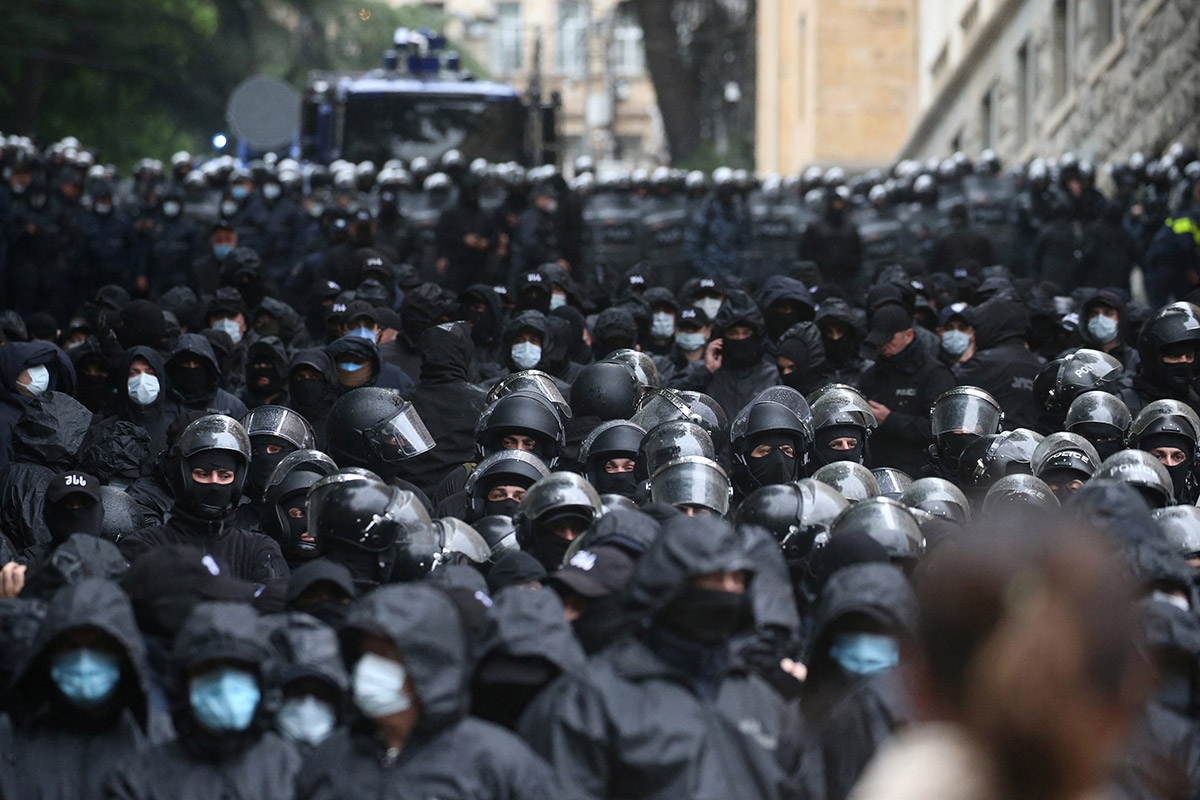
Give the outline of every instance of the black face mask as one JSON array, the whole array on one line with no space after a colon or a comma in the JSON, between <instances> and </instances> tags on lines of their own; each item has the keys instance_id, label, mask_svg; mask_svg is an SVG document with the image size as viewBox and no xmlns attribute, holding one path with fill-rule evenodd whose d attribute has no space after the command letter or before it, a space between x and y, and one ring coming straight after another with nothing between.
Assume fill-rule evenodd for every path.
<instances>
[{"instance_id":1,"label":"black face mask","mask_svg":"<svg viewBox=\"0 0 1200 800\"><path fill-rule=\"evenodd\" d=\"M80 374L77 380L76 398L91 411L98 411L113 394L112 385L107 377L94 375Z\"/></svg>"},{"instance_id":2,"label":"black face mask","mask_svg":"<svg viewBox=\"0 0 1200 800\"><path fill-rule=\"evenodd\" d=\"M286 449L274 455L264 454L253 456L247 471L246 486L247 495L253 499L260 497L276 467L289 454Z\"/></svg>"},{"instance_id":3,"label":"black face mask","mask_svg":"<svg viewBox=\"0 0 1200 800\"><path fill-rule=\"evenodd\" d=\"M485 500L484 505L484 516L499 515L510 517L515 515L519 507L519 501L512 498L505 498L507 499L497 501L489 500Z\"/></svg>"},{"instance_id":4,"label":"black face mask","mask_svg":"<svg viewBox=\"0 0 1200 800\"><path fill-rule=\"evenodd\" d=\"M488 345L494 338L495 327L491 312L485 309L480 311L468 310L465 313L466 320L471 328L472 339L476 345Z\"/></svg>"},{"instance_id":5,"label":"black face mask","mask_svg":"<svg viewBox=\"0 0 1200 800\"><path fill-rule=\"evenodd\" d=\"M204 484L196 483L189 478L184 495L180 500L181 504L198 517L208 520L216 520L226 515L233 503L234 489L234 484L227 484L223 485L214 483Z\"/></svg>"},{"instance_id":6,"label":"black face mask","mask_svg":"<svg viewBox=\"0 0 1200 800\"><path fill-rule=\"evenodd\" d=\"M552 572L561 566L572 541L552 533L537 533L533 538L529 551L547 571Z\"/></svg>"},{"instance_id":7,"label":"black face mask","mask_svg":"<svg viewBox=\"0 0 1200 800\"><path fill-rule=\"evenodd\" d=\"M1124 444L1119 438L1107 441L1102 441L1090 440L1096 449L1101 461L1105 460L1111 456L1125 449Z\"/></svg>"},{"instance_id":8,"label":"black face mask","mask_svg":"<svg viewBox=\"0 0 1200 800\"><path fill-rule=\"evenodd\" d=\"M315 542L307 542L302 539L307 532L308 519L304 518L294 518L290 516L285 516L287 527L283 532L285 539L281 544L281 548L285 557L289 564L305 562L319 557ZM288 509L305 506L304 496L297 501L293 500L289 505Z\"/></svg>"},{"instance_id":9,"label":"black face mask","mask_svg":"<svg viewBox=\"0 0 1200 800\"><path fill-rule=\"evenodd\" d=\"M599 493L620 495L631 499L636 491L636 479L633 471L626 472L610 473L602 470L597 473L595 480L595 487Z\"/></svg>"},{"instance_id":10,"label":"black face mask","mask_svg":"<svg viewBox=\"0 0 1200 800\"><path fill-rule=\"evenodd\" d=\"M747 469L759 486L765 486L785 483L793 479L795 475L795 459L787 456L776 446L767 455L757 458L749 456L746 460Z\"/></svg>"},{"instance_id":11,"label":"black face mask","mask_svg":"<svg viewBox=\"0 0 1200 800\"><path fill-rule=\"evenodd\" d=\"M967 433L959 434L944 434L937 437L937 451L938 459L947 474L957 475L958 467L962 453L970 443L979 437L975 434Z\"/></svg>"},{"instance_id":12,"label":"black face mask","mask_svg":"<svg viewBox=\"0 0 1200 800\"><path fill-rule=\"evenodd\" d=\"M52 541L56 544L63 542L73 534L81 533L100 537L104 514L103 505L97 501L88 505L74 509L47 502L44 508L43 519L50 532Z\"/></svg>"},{"instance_id":13,"label":"black face mask","mask_svg":"<svg viewBox=\"0 0 1200 800\"><path fill-rule=\"evenodd\" d=\"M777 341L787 330L800 321L800 315L798 311L792 311L787 313L773 312L766 315L766 325L769 338Z\"/></svg>"},{"instance_id":14,"label":"black face mask","mask_svg":"<svg viewBox=\"0 0 1200 800\"><path fill-rule=\"evenodd\" d=\"M754 621L749 596L745 594L692 588L669 604L656 618L656 624L682 637L705 644L714 645L724 643L735 634L750 627Z\"/></svg>"},{"instance_id":15,"label":"black face mask","mask_svg":"<svg viewBox=\"0 0 1200 800\"><path fill-rule=\"evenodd\" d=\"M307 378L309 379L294 380L290 382L291 398L295 406L299 408L312 408L319 405L325 398L329 386L322 378Z\"/></svg>"},{"instance_id":16,"label":"black face mask","mask_svg":"<svg viewBox=\"0 0 1200 800\"><path fill-rule=\"evenodd\" d=\"M187 368L176 366L171 369L169 376L172 385L184 399L200 398L213 391L208 371L202 366L191 367Z\"/></svg>"},{"instance_id":17,"label":"black face mask","mask_svg":"<svg viewBox=\"0 0 1200 800\"><path fill-rule=\"evenodd\" d=\"M761 340L758 334L754 334L744 339L733 339L724 337L722 347L722 358L723 366L728 366L734 368L743 368L751 366L761 359Z\"/></svg>"},{"instance_id":18,"label":"black face mask","mask_svg":"<svg viewBox=\"0 0 1200 800\"><path fill-rule=\"evenodd\" d=\"M350 606L346 604L331 600L322 600L306 604L301 608L294 609L311 615L338 631L345 624Z\"/></svg>"},{"instance_id":19,"label":"black face mask","mask_svg":"<svg viewBox=\"0 0 1200 800\"><path fill-rule=\"evenodd\" d=\"M1182 362L1170 364L1162 363L1161 368L1164 384L1171 393L1185 397L1195 377L1194 364Z\"/></svg>"},{"instance_id":20,"label":"black face mask","mask_svg":"<svg viewBox=\"0 0 1200 800\"><path fill-rule=\"evenodd\" d=\"M804 394L808 391L807 384L812 382L805 377L802 370L795 368L792 372L785 374L780 371L780 381L782 385L792 388Z\"/></svg>"},{"instance_id":21,"label":"black face mask","mask_svg":"<svg viewBox=\"0 0 1200 800\"><path fill-rule=\"evenodd\" d=\"M836 365L844 364L854 359L857 350L853 337L845 335L836 340L826 337L822 337L826 357L829 362Z\"/></svg>"},{"instance_id":22,"label":"black face mask","mask_svg":"<svg viewBox=\"0 0 1200 800\"><path fill-rule=\"evenodd\" d=\"M283 388L283 379L273 367L250 367L247 371L248 382L247 386L250 392L257 397L264 398L273 396L281 392ZM265 377L265 382L259 383Z\"/></svg>"},{"instance_id":23,"label":"black face mask","mask_svg":"<svg viewBox=\"0 0 1200 800\"><path fill-rule=\"evenodd\" d=\"M1192 472L1192 464L1187 460L1175 466L1169 466L1164 465L1171 478L1175 497L1177 502L1181 502L1187 496L1190 485L1190 480Z\"/></svg>"}]
</instances>

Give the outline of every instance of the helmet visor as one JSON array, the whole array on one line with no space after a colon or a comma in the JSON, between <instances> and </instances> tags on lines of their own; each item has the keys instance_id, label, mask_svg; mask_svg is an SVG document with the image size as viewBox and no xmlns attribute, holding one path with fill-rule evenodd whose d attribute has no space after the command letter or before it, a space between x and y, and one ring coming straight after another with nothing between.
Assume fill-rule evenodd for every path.
<instances>
[{"instance_id":1,"label":"helmet visor","mask_svg":"<svg viewBox=\"0 0 1200 800\"><path fill-rule=\"evenodd\" d=\"M368 447L375 456L387 463L395 463L429 451L434 447L435 443L427 428L412 405L407 405L404 409L365 432Z\"/></svg>"}]
</instances>

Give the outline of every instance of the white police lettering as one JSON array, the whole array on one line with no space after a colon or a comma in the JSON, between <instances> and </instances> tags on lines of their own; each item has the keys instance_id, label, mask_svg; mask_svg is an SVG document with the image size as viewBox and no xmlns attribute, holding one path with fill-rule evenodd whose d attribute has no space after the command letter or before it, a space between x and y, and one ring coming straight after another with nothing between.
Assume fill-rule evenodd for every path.
<instances>
[{"instance_id":1,"label":"white police lettering","mask_svg":"<svg viewBox=\"0 0 1200 800\"><path fill-rule=\"evenodd\" d=\"M527 275L527 282L535 283L542 282L542 275L535 273L531 273Z\"/></svg>"},{"instance_id":2,"label":"white police lettering","mask_svg":"<svg viewBox=\"0 0 1200 800\"><path fill-rule=\"evenodd\" d=\"M640 285L645 283L644 277L639 275L635 275L630 277L630 284Z\"/></svg>"},{"instance_id":3,"label":"white police lettering","mask_svg":"<svg viewBox=\"0 0 1200 800\"><path fill-rule=\"evenodd\" d=\"M900 397L915 397L917 393L916 388L901 388L894 391L895 396Z\"/></svg>"},{"instance_id":4,"label":"white police lettering","mask_svg":"<svg viewBox=\"0 0 1200 800\"><path fill-rule=\"evenodd\" d=\"M1033 391L1033 379L1024 377L1014 377L1011 387L1012 389L1016 390Z\"/></svg>"},{"instance_id":5,"label":"white police lettering","mask_svg":"<svg viewBox=\"0 0 1200 800\"><path fill-rule=\"evenodd\" d=\"M569 565L585 571L589 571L594 567L596 560L594 553L585 550L581 550L573 556L569 562Z\"/></svg>"},{"instance_id":6,"label":"white police lettering","mask_svg":"<svg viewBox=\"0 0 1200 800\"><path fill-rule=\"evenodd\" d=\"M64 484L67 486L75 486L82 487L86 485L86 480L83 475L73 474L68 474L64 479Z\"/></svg>"}]
</instances>

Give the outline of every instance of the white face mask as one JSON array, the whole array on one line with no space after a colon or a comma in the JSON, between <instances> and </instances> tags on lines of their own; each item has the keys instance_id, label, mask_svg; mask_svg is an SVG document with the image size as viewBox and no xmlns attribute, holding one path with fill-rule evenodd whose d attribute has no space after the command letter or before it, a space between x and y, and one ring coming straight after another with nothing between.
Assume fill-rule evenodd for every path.
<instances>
[{"instance_id":1,"label":"white face mask","mask_svg":"<svg viewBox=\"0 0 1200 800\"><path fill-rule=\"evenodd\" d=\"M25 389L34 397L38 397L45 393L49 386L49 370L45 365L29 366L26 371L28 372L30 380L28 384L22 384L18 379L17 384Z\"/></svg>"},{"instance_id":2,"label":"white face mask","mask_svg":"<svg viewBox=\"0 0 1200 800\"><path fill-rule=\"evenodd\" d=\"M156 376L146 373L142 373L129 378L127 385L129 397L136 403L143 406L153 404L160 394L160 383Z\"/></svg>"},{"instance_id":3,"label":"white face mask","mask_svg":"<svg viewBox=\"0 0 1200 800\"><path fill-rule=\"evenodd\" d=\"M277 199L281 194L281 187L276 184L269 183L263 186L262 192L265 198L270 199Z\"/></svg>"},{"instance_id":4,"label":"white face mask","mask_svg":"<svg viewBox=\"0 0 1200 800\"><path fill-rule=\"evenodd\" d=\"M373 653L367 653L362 656L354 668L351 681L354 702L363 713L372 718L384 717L407 710L411 705L411 701L403 689L407 674L401 664Z\"/></svg>"},{"instance_id":5,"label":"white face mask","mask_svg":"<svg viewBox=\"0 0 1200 800\"><path fill-rule=\"evenodd\" d=\"M704 311L710 321L714 319L722 304L722 300L717 298L705 297L697 300L693 303L696 307Z\"/></svg>"},{"instance_id":6,"label":"white face mask","mask_svg":"<svg viewBox=\"0 0 1200 800\"><path fill-rule=\"evenodd\" d=\"M674 315L663 312L657 312L652 315L652 321L650 331L652 337L659 338L669 338L674 335L675 331L674 322Z\"/></svg>"},{"instance_id":7,"label":"white face mask","mask_svg":"<svg viewBox=\"0 0 1200 800\"><path fill-rule=\"evenodd\" d=\"M239 207L237 203L233 201L225 201L220 204L220 208L222 216L227 218L232 216L237 213Z\"/></svg>"},{"instance_id":8,"label":"white face mask","mask_svg":"<svg viewBox=\"0 0 1200 800\"><path fill-rule=\"evenodd\" d=\"M550 310L556 309L566 305L567 301L566 294L556 292L551 295L549 306Z\"/></svg>"},{"instance_id":9,"label":"white face mask","mask_svg":"<svg viewBox=\"0 0 1200 800\"><path fill-rule=\"evenodd\" d=\"M222 319L215 321L212 325L212 329L226 332L231 338L235 346L242 340L242 333L239 325L235 320L229 319Z\"/></svg>"},{"instance_id":10,"label":"white face mask","mask_svg":"<svg viewBox=\"0 0 1200 800\"><path fill-rule=\"evenodd\" d=\"M705 346L707 340L704 332L691 332L687 333L678 333L676 336L676 342L683 351L690 352L697 350Z\"/></svg>"},{"instance_id":11,"label":"white face mask","mask_svg":"<svg viewBox=\"0 0 1200 800\"><path fill-rule=\"evenodd\" d=\"M542 347L539 345L528 342L523 342L512 345L511 355L515 364L522 370L531 369L537 366L541 359Z\"/></svg>"},{"instance_id":12,"label":"white face mask","mask_svg":"<svg viewBox=\"0 0 1200 800\"><path fill-rule=\"evenodd\" d=\"M282 734L292 740L316 747L324 741L336 724L336 715L333 708L327 703L311 695L287 699L283 702L276 716L277 727Z\"/></svg>"}]
</instances>

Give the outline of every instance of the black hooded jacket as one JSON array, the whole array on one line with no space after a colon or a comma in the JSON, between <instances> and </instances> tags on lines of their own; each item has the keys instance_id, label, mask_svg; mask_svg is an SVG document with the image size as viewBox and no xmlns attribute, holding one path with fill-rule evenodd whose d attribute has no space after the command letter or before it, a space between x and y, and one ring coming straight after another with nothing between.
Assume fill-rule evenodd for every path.
<instances>
[{"instance_id":1,"label":"black hooded jacket","mask_svg":"<svg viewBox=\"0 0 1200 800\"><path fill-rule=\"evenodd\" d=\"M460 302L463 306L462 312L471 324L471 335L476 348L469 380L475 383L503 374L499 352L499 341L505 320L504 308L499 296L492 287L484 284L476 284L469 287L460 297ZM465 310L465 303L478 302L484 306L484 310L477 314Z\"/></svg>"},{"instance_id":2,"label":"black hooded jacket","mask_svg":"<svg viewBox=\"0 0 1200 800\"><path fill-rule=\"evenodd\" d=\"M47 391L73 394L75 387L75 373L70 360L65 353L52 343L41 341L28 342L14 342L0 347L0 468L4 467L12 457L12 431L27 405L33 399L18 393L15 386L18 377L27 367L42 365L48 367L49 381Z\"/></svg>"},{"instance_id":3,"label":"black hooded jacket","mask_svg":"<svg viewBox=\"0 0 1200 800\"><path fill-rule=\"evenodd\" d=\"M51 478L57 473L73 467L92 418L91 412L71 396L58 392L49 392L25 405L25 412L13 431L14 460L0 471L0 528L20 550L50 540L50 533L43 520L44 494Z\"/></svg>"},{"instance_id":4,"label":"black hooded jacket","mask_svg":"<svg viewBox=\"0 0 1200 800\"><path fill-rule=\"evenodd\" d=\"M149 726L152 686L143 643L128 599L116 584L93 577L59 591L49 605L47 615L35 641L13 676L9 712L0 723L0 745L6 755L0 768L0 792L4 797L72 800L100 797L105 783L118 768L136 761L149 745L147 730L162 726ZM68 703L50 678L50 652L63 635L78 629L98 630L117 645L122 666L122 676L114 694L99 713L86 713Z\"/></svg>"},{"instance_id":5,"label":"black hooded jacket","mask_svg":"<svg viewBox=\"0 0 1200 800\"><path fill-rule=\"evenodd\" d=\"M167 429L172 419L170 385L166 372L166 361L161 352L150 347L138 346L125 351L114 374L114 381L118 387L118 398L116 404L116 418L144 428L150 436L152 453L157 454L167 448ZM133 401L128 394L127 384L130 367L135 358L143 358L151 367L160 384L159 395L153 403L143 406Z\"/></svg>"},{"instance_id":6,"label":"black hooded jacket","mask_svg":"<svg viewBox=\"0 0 1200 800\"><path fill-rule=\"evenodd\" d=\"M861 383L863 373L874 363L864 359L860 356L863 334L862 329L863 321L845 301L839 298L825 298L815 316L815 321L820 328L831 322L839 322L846 327L849 341L835 349L825 342L826 367L828 371L828 381L858 387Z\"/></svg>"},{"instance_id":7,"label":"black hooded jacket","mask_svg":"<svg viewBox=\"0 0 1200 800\"><path fill-rule=\"evenodd\" d=\"M731 291L718 313L713 325L713 338L723 337L726 329L736 324L749 325L758 341L760 357L751 364L743 366L733 365L723 358L722 365L716 372L710 373L710 379L702 391L714 399L724 410L729 419L733 419L741 409L763 390L779 384L778 370L773 362L765 357L766 331L763 315L748 295L742 292Z\"/></svg>"},{"instance_id":8,"label":"black hooded jacket","mask_svg":"<svg viewBox=\"0 0 1200 800\"><path fill-rule=\"evenodd\" d=\"M247 367L246 384L242 399L249 410L264 405L288 405L288 385L287 380L290 361L286 347L280 338L272 335L260 338L247 348L246 369ZM268 363L279 382L274 388L275 394L256 393L254 384L256 376L249 373L256 363Z\"/></svg>"},{"instance_id":9,"label":"black hooded jacket","mask_svg":"<svg viewBox=\"0 0 1200 800\"><path fill-rule=\"evenodd\" d=\"M390 639L401 652L412 688L420 703L420 719L401 752L389 756L388 749L372 721L364 718L350 728L336 730L317 750L297 779L298 800L387 797L390 789L410 797L562 798L545 764L518 738L502 728L467 716L469 701L467 686L469 668L465 628L454 602L441 590L425 583L382 587L352 607L342 634L348 662L357 658L356 638L367 632Z\"/></svg>"},{"instance_id":10,"label":"black hooded jacket","mask_svg":"<svg viewBox=\"0 0 1200 800\"><path fill-rule=\"evenodd\" d=\"M766 320L769 338L774 341L786 330L798 322L814 319L815 307L810 291L802 282L794 278L782 275L773 275L764 282L757 295L757 303ZM771 331L773 315L772 308L775 304L787 300L798 306L799 315L786 319L779 317L777 324L782 326L780 330Z\"/></svg>"},{"instance_id":11,"label":"black hooded jacket","mask_svg":"<svg viewBox=\"0 0 1200 800\"><path fill-rule=\"evenodd\" d=\"M324 348L310 348L296 352L291 359L288 375L289 381L289 407L304 416L313 426L318 438L318 448L324 447L324 437L325 421L331 408L339 394L335 368L332 359ZM316 391L297 390L297 381L292 380L291 373L301 367L309 367L321 376L320 380L313 379L314 383L320 383Z\"/></svg>"},{"instance_id":12,"label":"black hooded jacket","mask_svg":"<svg viewBox=\"0 0 1200 800\"><path fill-rule=\"evenodd\" d=\"M980 305L973 316L977 351L971 359L958 365L956 375L959 385L976 386L990 393L1004 411L1006 427L1010 429L1018 427L1037 428L1039 411L1033 396L1033 381L1042 366L1042 360L1029 350L1024 339L1029 326L1029 316L1024 304L1016 301L994 300Z\"/></svg>"},{"instance_id":13,"label":"black hooded jacket","mask_svg":"<svg viewBox=\"0 0 1200 800\"><path fill-rule=\"evenodd\" d=\"M238 420L245 416L247 409L237 397L220 388L222 373L210 341L203 335L190 333L181 335L168 361L168 365L186 355L192 355L206 370L209 380L205 388L194 393L184 393L179 386L171 386L166 414L171 420L186 410L202 411L209 414L224 414Z\"/></svg>"},{"instance_id":14,"label":"black hooded jacket","mask_svg":"<svg viewBox=\"0 0 1200 800\"><path fill-rule=\"evenodd\" d=\"M486 407L484 391L468 381L474 347L467 327L461 323L446 323L425 330L421 336L422 369L420 383L406 395L425 424L437 445L432 450L404 461L398 474L430 495L450 472L461 464L474 460L475 450L474 428Z\"/></svg>"},{"instance_id":15,"label":"black hooded jacket","mask_svg":"<svg viewBox=\"0 0 1200 800\"><path fill-rule=\"evenodd\" d=\"M542 339L542 360L531 368L549 372L565 398L570 395L570 381L552 371L551 358L557 347L555 333L546 315L536 310L526 310L509 318L501 331L498 354L503 372L497 379L513 372L523 371L512 359L512 343L518 333L525 329L536 331ZM564 346L562 354L564 363L567 359ZM495 380L488 382L494 384Z\"/></svg>"},{"instance_id":16,"label":"black hooded jacket","mask_svg":"<svg viewBox=\"0 0 1200 800\"><path fill-rule=\"evenodd\" d=\"M796 766L801 725L797 707L784 701L760 676L732 662L723 672L712 696L701 697L688 677L665 661L641 638L630 634L590 659L586 670L561 676L540 694L521 719L519 730L536 750L548 758L564 790L563 798L672 798L774 798L788 796L788 777ZM686 590L696 576L748 563L734 529L717 520L682 518L672 521L638 563L627 590L629 605L651 619Z\"/></svg>"},{"instance_id":17,"label":"black hooded jacket","mask_svg":"<svg viewBox=\"0 0 1200 800\"><path fill-rule=\"evenodd\" d=\"M336 368L341 356L350 355L366 360L372 367L374 374L363 386L373 386L395 390L403 394L411 390L415 384L405 372L395 365L382 360L378 346L374 342L354 336L344 336L325 346L325 350ZM339 392L344 393L350 389L339 386Z\"/></svg>"},{"instance_id":18,"label":"black hooded jacket","mask_svg":"<svg viewBox=\"0 0 1200 800\"><path fill-rule=\"evenodd\" d=\"M252 607L234 603L205 603L197 605L176 638L167 688L180 738L153 748L120 771L109 784L105 797L111 800L210 800L216 796L245 800L289 800L294 797L294 779L301 766L301 757L290 744L268 730L270 686L262 685L263 699L248 730L218 738L205 733L192 717L188 696L188 671L212 661L236 661L247 665L266 683L271 653L265 641L264 629Z\"/></svg>"}]
</instances>

